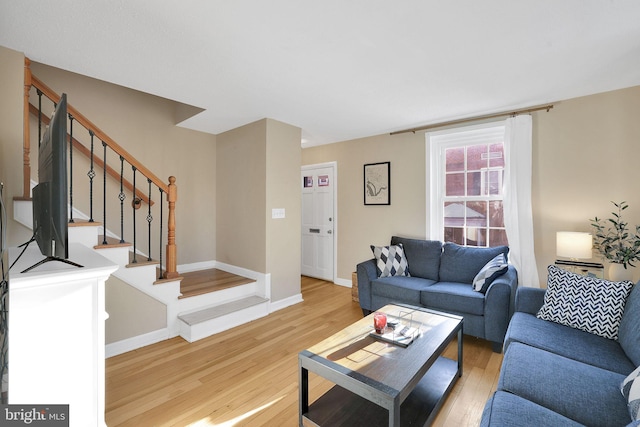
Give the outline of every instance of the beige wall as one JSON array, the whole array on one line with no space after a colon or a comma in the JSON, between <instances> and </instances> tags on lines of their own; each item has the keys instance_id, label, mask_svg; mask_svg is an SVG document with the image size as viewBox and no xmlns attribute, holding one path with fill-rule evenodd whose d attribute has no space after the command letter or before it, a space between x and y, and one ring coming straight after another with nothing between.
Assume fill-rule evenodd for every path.
<instances>
[{"instance_id":1,"label":"beige wall","mask_svg":"<svg viewBox=\"0 0 640 427\"><path fill-rule=\"evenodd\" d=\"M155 331L167 328L166 315L166 305L152 298L114 276L110 276L106 283L105 290L105 303L109 316L105 323L105 343L109 344Z\"/></svg>"},{"instance_id":2,"label":"beige wall","mask_svg":"<svg viewBox=\"0 0 640 427\"><path fill-rule=\"evenodd\" d=\"M301 268L300 264L301 244L301 201L300 178L301 150L300 144L301 138L301 129L268 118L267 123L267 131L266 170L267 174L266 189L266 269L271 274L272 292L271 296L273 302L300 294L300 280ZM272 219L272 211L275 207L285 209L285 219Z\"/></svg>"},{"instance_id":3,"label":"beige wall","mask_svg":"<svg viewBox=\"0 0 640 427\"><path fill-rule=\"evenodd\" d=\"M300 211L301 195L299 182L301 156L300 139L301 129L270 119L263 119L217 136L217 228L216 252L218 261L258 272L271 274L272 302L300 294ZM272 208L285 208L285 219L271 219Z\"/></svg>"},{"instance_id":4,"label":"beige wall","mask_svg":"<svg viewBox=\"0 0 640 427\"><path fill-rule=\"evenodd\" d=\"M534 120L534 142L533 207L536 254L541 280L546 279L546 266L555 261L555 232L560 231L590 231L589 220L595 216L608 218L614 207L610 202L627 201L630 206L624 214L634 229L636 224L640 224L640 193L638 189L640 174L638 163L640 156L640 86L573 99L558 103L550 113L539 113ZM634 269L634 280L640 279L640 269Z\"/></svg>"},{"instance_id":5,"label":"beige wall","mask_svg":"<svg viewBox=\"0 0 640 427\"><path fill-rule=\"evenodd\" d=\"M259 272L266 273L266 223L265 219L266 199L266 120L262 120L221 134L217 138L216 188L217 200L216 228L217 232L216 247L217 261Z\"/></svg>"},{"instance_id":6,"label":"beige wall","mask_svg":"<svg viewBox=\"0 0 640 427\"><path fill-rule=\"evenodd\" d=\"M555 231L590 231L589 218L607 216L613 207L609 201L627 201L631 206L626 212L631 225L640 224L640 193L636 190L640 172L636 162L640 155L640 86L627 89L558 102L551 111L534 113L532 206L534 218L534 242L541 281L546 281L546 267L555 260ZM420 237L426 237L426 203L425 174L428 170L425 149L425 137L423 132L392 136L384 135L304 149L301 157L304 165L337 160L339 173L338 210L339 231L337 272L339 277L348 281L357 263L372 256L368 245L387 243L393 234ZM362 200L363 182L362 173L363 163L391 161L391 206L364 206ZM637 280L640 274L637 268L634 275Z\"/></svg>"},{"instance_id":7,"label":"beige wall","mask_svg":"<svg viewBox=\"0 0 640 427\"><path fill-rule=\"evenodd\" d=\"M337 260L337 277L349 281L357 263L373 256L368 245L378 245L387 244L392 235L420 238L426 238L425 213L426 209L425 156L424 136L409 133L395 136L382 135L316 147L303 149L302 154L302 164L307 165L333 161L337 162L338 193L337 198L338 249ZM391 204L387 206L365 206L363 198L363 164L391 161Z\"/></svg>"}]
</instances>

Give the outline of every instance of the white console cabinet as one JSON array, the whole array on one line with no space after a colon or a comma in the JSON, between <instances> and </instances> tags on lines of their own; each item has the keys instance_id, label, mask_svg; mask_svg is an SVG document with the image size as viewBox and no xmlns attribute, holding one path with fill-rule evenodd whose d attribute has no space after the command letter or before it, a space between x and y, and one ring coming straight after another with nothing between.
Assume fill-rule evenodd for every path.
<instances>
[{"instance_id":1,"label":"white console cabinet","mask_svg":"<svg viewBox=\"0 0 640 427\"><path fill-rule=\"evenodd\" d=\"M33 242L9 273L9 342L8 391L10 404L69 404L69 418L71 427L105 426L105 321L107 317L105 309L105 280L117 269L117 265L88 248L79 244L70 244L69 259L84 266L80 268L56 261L48 262L26 273L19 273L44 258ZM10 248L10 263L19 255L21 248Z\"/></svg>"}]
</instances>

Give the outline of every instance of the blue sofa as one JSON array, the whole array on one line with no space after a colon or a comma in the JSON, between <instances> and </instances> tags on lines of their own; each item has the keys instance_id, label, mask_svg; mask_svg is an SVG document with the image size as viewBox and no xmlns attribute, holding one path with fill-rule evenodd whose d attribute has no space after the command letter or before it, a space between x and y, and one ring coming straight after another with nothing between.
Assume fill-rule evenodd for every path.
<instances>
[{"instance_id":1,"label":"blue sofa","mask_svg":"<svg viewBox=\"0 0 640 427\"><path fill-rule=\"evenodd\" d=\"M505 352L497 390L486 403L481 422L482 427L525 426L639 426L640 421L632 422L627 402L620 389L622 381L640 364L640 285L636 284L627 298L620 324L618 340L610 339L588 332L536 317L537 313L543 305L546 289L518 288L515 311L505 338L504 348Z\"/></svg>"},{"instance_id":2,"label":"blue sofa","mask_svg":"<svg viewBox=\"0 0 640 427\"><path fill-rule=\"evenodd\" d=\"M517 276L515 268L509 265L505 273L494 279L484 294L473 290L471 285L476 274L499 253L507 254L508 248L504 246L493 248L463 247L452 243L443 244L439 241L414 239L392 236L391 245L402 244L408 265L410 276L400 276L380 277L375 258L357 264L357 276L359 303L365 315L390 303L403 303L451 313L464 317L463 333L491 341L494 352L501 352L503 341L513 310L513 303L517 286Z\"/></svg>"}]
</instances>

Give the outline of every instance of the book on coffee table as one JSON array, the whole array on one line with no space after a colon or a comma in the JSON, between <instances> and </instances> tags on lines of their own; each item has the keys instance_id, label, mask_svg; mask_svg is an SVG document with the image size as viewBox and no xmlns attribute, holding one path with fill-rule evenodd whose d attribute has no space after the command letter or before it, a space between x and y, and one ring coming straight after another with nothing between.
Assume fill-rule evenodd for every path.
<instances>
[{"instance_id":1,"label":"book on coffee table","mask_svg":"<svg viewBox=\"0 0 640 427\"><path fill-rule=\"evenodd\" d=\"M376 339L384 341L404 347L409 346L416 338L420 336L420 328L418 327L411 326L401 323L396 323L392 326L387 326L382 334L372 331L369 335Z\"/></svg>"}]
</instances>

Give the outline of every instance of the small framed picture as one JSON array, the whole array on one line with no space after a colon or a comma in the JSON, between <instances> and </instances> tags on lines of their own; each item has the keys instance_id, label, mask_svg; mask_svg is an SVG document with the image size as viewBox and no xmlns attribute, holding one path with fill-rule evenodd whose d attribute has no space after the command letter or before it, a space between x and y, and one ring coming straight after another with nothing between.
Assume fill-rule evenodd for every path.
<instances>
[{"instance_id":1,"label":"small framed picture","mask_svg":"<svg viewBox=\"0 0 640 427\"><path fill-rule=\"evenodd\" d=\"M364 164L364 205L390 205L390 162L380 162L382 163Z\"/></svg>"},{"instance_id":2,"label":"small framed picture","mask_svg":"<svg viewBox=\"0 0 640 427\"><path fill-rule=\"evenodd\" d=\"M303 186L304 188L308 188L313 187L313 177L311 176L305 176L303 179Z\"/></svg>"}]
</instances>

